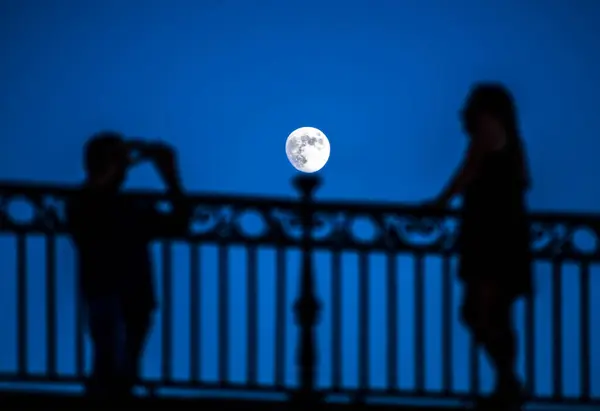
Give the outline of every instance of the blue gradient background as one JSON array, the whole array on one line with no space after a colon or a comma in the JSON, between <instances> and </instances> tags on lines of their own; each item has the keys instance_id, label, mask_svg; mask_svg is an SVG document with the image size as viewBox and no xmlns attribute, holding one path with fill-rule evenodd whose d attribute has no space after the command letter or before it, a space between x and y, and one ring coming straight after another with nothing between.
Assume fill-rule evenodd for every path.
<instances>
[{"instance_id":1,"label":"blue gradient background","mask_svg":"<svg viewBox=\"0 0 600 411\"><path fill-rule=\"evenodd\" d=\"M271 195L295 195L289 180L295 173L284 153L285 138L293 129L310 124L326 132L333 146L330 161L321 173L325 183L318 193L319 198L418 201L436 194L460 158L465 144L456 116L469 85L476 80L498 79L513 89L518 100L534 178L530 201L534 209L594 210L600 200L597 97L600 92L600 3L592 0L565 1L374 1L256 0L252 1L132 0L3 0L0 4L0 178L74 183L82 180L81 147L87 135L99 129L112 128L133 135L164 139L179 148L182 173L188 189ZM59 367L64 372L74 371L74 290L73 249L66 238L59 243ZM0 369L14 368L15 291L13 238L5 237L1 244L0 315ZM551 392L550 266L540 264L535 272L539 290L536 300L537 394ZM32 372L44 370L43 239L30 240L30 359ZM216 255L213 247L204 245L203 329L205 333L203 377L208 380L216 376ZM432 258L427 261L427 387L439 388L440 283L439 260ZM187 246L175 245L175 378L187 378ZM274 272L273 250L261 250L261 382L272 381ZM386 366L385 352L383 256L372 256L372 301L372 385L382 387ZM577 346L578 282L574 265L565 268L565 381L567 394L578 394ZM345 385L356 386L356 255L344 255L344 330ZM412 386L412 261L400 258L401 386ZM322 353L319 380L321 386L330 384L328 299L330 283L328 256L318 255L319 293L325 304L319 335ZM244 341L244 252L235 248L232 252L232 341ZM467 389L467 335L457 321L455 328L456 389ZM145 375L157 378L160 370L160 320L147 349ZM141 167L132 173L129 187L160 188L159 181L151 168ZM595 395L600 395L600 334L593 332L592 384ZM232 345L232 379L243 382L245 349L242 343ZM294 384L293 357L295 342L293 318L289 317L288 383ZM290 253L289 308L296 293L298 255ZM592 302L600 298L600 276L592 275ZM487 363L482 366L485 389L492 385ZM599 307L592 308L593 330L600 326Z\"/></svg>"}]
</instances>

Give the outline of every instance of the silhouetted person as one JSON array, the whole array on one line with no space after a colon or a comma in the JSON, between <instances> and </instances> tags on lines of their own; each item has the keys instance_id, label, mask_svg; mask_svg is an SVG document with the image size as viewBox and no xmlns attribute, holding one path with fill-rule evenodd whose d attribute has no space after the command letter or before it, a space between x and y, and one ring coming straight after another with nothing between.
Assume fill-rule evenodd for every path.
<instances>
[{"instance_id":1,"label":"silhouetted person","mask_svg":"<svg viewBox=\"0 0 600 411\"><path fill-rule=\"evenodd\" d=\"M515 372L516 345L512 314L512 308L516 299L532 292L532 281L530 247L530 236L525 195L530 184L530 180L525 151L518 129L516 109L511 95L502 85L491 83L477 85L472 89L462 113L463 124L469 139L469 146L463 163L451 181L435 202L437 206L444 206L456 195L463 194L462 218L458 243L460 262L459 276L464 283L464 302L462 308L462 317L475 339L489 355L497 378L496 388L491 398L485 401L484 409L517 406L522 402L521 387Z\"/></svg>"},{"instance_id":2,"label":"silhouetted person","mask_svg":"<svg viewBox=\"0 0 600 411\"><path fill-rule=\"evenodd\" d=\"M140 361L156 304L152 278L149 243L154 235L181 233L187 232L190 214L182 195L178 171L173 150L166 145L127 141L117 132L103 132L92 136L85 147L84 162L87 175L80 194L70 202L67 213L71 232L78 252L80 288L85 304L89 330L93 344L93 371L87 389L89 395L107 398L117 398L130 395L138 376ZM133 198L118 193L131 165L145 159L153 162L173 198L171 213L160 213L147 204L134 202Z\"/></svg>"}]
</instances>

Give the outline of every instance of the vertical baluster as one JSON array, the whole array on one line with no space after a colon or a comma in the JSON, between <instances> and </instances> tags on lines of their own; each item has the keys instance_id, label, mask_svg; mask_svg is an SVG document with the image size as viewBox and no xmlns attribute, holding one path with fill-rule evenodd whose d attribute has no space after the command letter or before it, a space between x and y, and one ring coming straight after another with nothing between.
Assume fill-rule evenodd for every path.
<instances>
[{"instance_id":1,"label":"vertical baluster","mask_svg":"<svg viewBox=\"0 0 600 411\"><path fill-rule=\"evenodd\" d=\"M45 255L46 259L46 313L47 335L46 355L47 367L47 373L50 378L56 378L56 358L57 354L56 345L56 269L56 238L54 234L48 234L45 241L46 249Z\"/></svg>"},{"instance_id":2,"label":"vertical baluster","mask_svg":"<svg viewBox=\"0 0 600 411\"><path fill-rule=\"evenodd\" d=\"M17 236L17 285L17 338L18 360L18 375L25 376L28 372L28 304L27 281L28 277L27 260L27 242L24 234L19 233Z\"/></svg>"},{"instance_id":3,"label":"vertical baluster","mask_svg":"<svg viewBox=\"0 0 600 411\"><path fill-rule=\"evenodd\" d=\"M398 289L397 274L397 256L389 251L386 257L387 307L387 342L386 346L387 352L387 389L391 391L398 389L398 346L399 342L398 337L398 313L399 307L397 297Z\"/></svg>"},{"instance_id":4,"label":"vertical baluster","mask_svg":"<svg viewBox=\"0 0 600 411\"><path fill-rule=\"evenodd\" d=\"M276 303L275 346L275 357L274 366L275 384L278 389L285 385L286 357L286 330L287 308L286 304L287 300L287 281L286 258L286 250L282 247L277 247L276 252L276 276L275 299Z\"/></svg>"},{"instance_id":5,"label":"vertical baluster","mask_svg":"<svg viewBox=\"0 0 600 411\"><path fill-rule=\"evenodd\" d=\"M589 264L586 262L580 266L580 288L581 292L580 297L580 370L581 396L583 401L589 401L591 393L591 387L590 376L591 372L590 367L591 360L590 343L591 336L590 329L590 269Z\"/></svg>"},{"instance_id":6,"label":"vertical baluster","mask_svg":"<svg viewBox=\"0 0 600 411\"><path fill-rule=\"evenodd\" d=\"M358 349L359 357L358 361L359 369L359 391L364 392L368 391L369 381L369 339L370 335L369 318L370 307L369 290L369 277L368 256L366 252L361 252L359 255L359 305L358 320L359 344Z\"/></svg>"},{"instance_id":7,"label":"vertical baluster","mask_svg":"<svg viewBox=\"0 0 600 411\"><path fill-rule=\"evenodd\" d=\"M562 399L563 393L563 387L562 340L563 336L562 315L562 264L558 261L553 261L553 267L552 280L553 284L552 289L553 290L552 303L553 335L553 394L554 399L558 400Z\"/></svg>"},{"instance_id":8,"label":"vertical baluster","mask_svg":"<svg viewBox=\"0 0 600 411\"><path fill-rule=\"evenodd\" d=\"M223 244L219 244L218 249L218 265L219 269L218 284L219 306L218 341L219 350L218 363L219 380L221 384L227 384L229 381L229 307L229 259L228 261L229 250L227 246Z\"/></svg>"},{"instance_id":9,"label":"vertical baluster","mask_svg":"<svg viewBox=\"0 0 600 411\"><path fill-rule=\"evenodd\" d=\"M247 383L250 385L257 385L258 360L258 302L257 253L256 246L249 246L247 250L247 305L246 313L247 317Z\"/></svg>"},{"instance_id":10,"label":"vertical baluster","mask_svg":"<svg viewBox=\"0 0 600 411\"><path fill-rule=\"evenodd\" d=\"M425 323L425 309L426 303L425 299L424 278L424 260L423 255L419 254L415 256L415 321L414 325L415 365L414 371L415 389L419 393L424 391L425 387L425 343L424 339Z\"/></svg>"},{"instance_id":11,"label":"vertical baluster","mask_svg":"<svg viewBox=\"0 0 600 411\"><path fill-rule=\"evenodd\" d=\"M201 286L200 254L201 250L197 244L193 243L189 245L190 259L190 285L189 289L190 309L190 377L193 383L199 382L201 378L202 341L201 312L202 307L201 302L202 295Z\"/></svg>"},{"instance_id":12,"label":"vertical baluster","mask_svg":"<svg viewBox=\"0 0 600 411\"><path fill-rule=\"evenodd\" d=\"M166 240L161 244L162 256L162 286L163 290L162 297L162 375L161 381L170 382L172 378L172 333L173 329L172 324L172 252L171 243Z\"/></svg>"},{"instance_id":13,"label":"vertical baluster","mask_svg":"<svg viewBox=\"0 0 600 411\"><path fill-rule=\"evenodd\" d=\"M442 311L441 315L442 321L442 388L446 395L450 395L453 388L453 352L452 348L453 316L453 286L451 272L451 256L445 253L442 258L442 301L440 305Z\"/></svg>"},{"instance_id":14,"label":"vertical baluster","mask_svg":"<svg viewBox=\"0 0 600 411\"><path fill-rule=\"evenodd\" d=\"M331 286L332 332L331 355L332 363L332 387L335 392L341 390L342 384L343 365L342 358L342 294L341 252L338 250L334 250L331 255L332 261L332 282Z\"/></svg>"}]
</instances>

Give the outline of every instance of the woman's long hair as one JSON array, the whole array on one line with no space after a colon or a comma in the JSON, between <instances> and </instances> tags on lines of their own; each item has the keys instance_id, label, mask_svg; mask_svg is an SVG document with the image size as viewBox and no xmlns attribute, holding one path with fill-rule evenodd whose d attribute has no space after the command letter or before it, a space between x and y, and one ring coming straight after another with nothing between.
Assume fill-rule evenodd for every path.
<instances>
[{"instance_id":1,"label":"woman's long hair","mask_svg":"<svg viewBox=\"0 0 600 411\"><path fill-rule=\"evenodd\" d=\"M521 168L521 175L525 187L529 187L531 183L529 173L525 152L519 128L517 111L515 101L511 93L503 84L490 82L475 84L471 89L462 112L462 118L463 126L467 133L473 133L478 120L482 114L488 114L499 120L507 132L508 144L518 157L518 161Z\"/></svg>"}]
</instances>

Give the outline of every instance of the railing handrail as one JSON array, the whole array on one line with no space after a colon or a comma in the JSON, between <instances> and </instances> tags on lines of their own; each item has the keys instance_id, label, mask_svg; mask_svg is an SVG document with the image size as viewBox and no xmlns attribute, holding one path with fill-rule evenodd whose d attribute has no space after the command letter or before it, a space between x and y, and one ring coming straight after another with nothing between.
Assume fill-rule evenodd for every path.
<instances>
[{"instance_id":1,"label":"railing handrail","mask_svg":"<svg viewBox=\"0 0 600 411\"><path fill-rule=\"evenodd\" d=\"M348 214L395 214L410 215L418 217L458 217L461 211L457 208L433 209L410 203L383 201L369 202L351 199L345 199L326 200L316 199L310 204L314 213L325 212L343 211ZM299 197L266 196L259 194L233 195L217 192L203 191L187 191L186 198L190 201L199 205L232 204L238 204L245 207L294 209L298 207ZM63 184L40 182L30 182L15 180L0 180L0 193L16 196L25 196L34 197L42 195L53 195L63 197L76 194L81 188L80 184L67 183ZM544 223L567 222L571 224L600 225L600 213L576 213L560 210L531 210L529 214L532 221ZM127 189L122 195L140 197L153 201L168 200L169 194L156 190Z\"/></svg>"}]
</instances>

